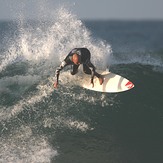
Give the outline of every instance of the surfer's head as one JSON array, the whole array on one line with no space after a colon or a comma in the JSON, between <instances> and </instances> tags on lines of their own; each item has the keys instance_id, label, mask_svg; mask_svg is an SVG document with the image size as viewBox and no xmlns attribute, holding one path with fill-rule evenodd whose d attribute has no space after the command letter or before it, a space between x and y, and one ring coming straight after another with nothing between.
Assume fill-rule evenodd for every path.
<instances>
[{"instance_id":1,"label":"surfer's head","mask_svg":"<svg viewBox=\"0 0 163 163\"><path fill-rule=\"evenodd\" d=\"M78 54L74 53L76 54L73 54L72 58L72 62L76 65L79 65L81 62L81 58Z\"/></svg>"}]
</instances>

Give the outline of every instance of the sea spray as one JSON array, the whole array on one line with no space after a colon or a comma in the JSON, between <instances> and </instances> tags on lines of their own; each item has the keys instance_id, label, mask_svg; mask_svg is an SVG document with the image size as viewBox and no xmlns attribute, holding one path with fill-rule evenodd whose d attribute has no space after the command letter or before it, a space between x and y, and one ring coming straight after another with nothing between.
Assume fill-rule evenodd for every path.
<instances>
[{"instance_id":1,"label":"sea spray","mask_svg":"<svg viewBox=\"0 0 163 163\"><path fill-rule=\"evenodd\" d=\"M109 44L105 44L102 40L95 40L92 38L90 33L81 21L82 20L78 20L76 16L72 14L64 8L60 8L55 15L55 19L53 23L47 23L47 28L45 28L45 23L43 26L39 26L40 24L33 26L27 22L23 22L22 18L17 26L19 31L14 43L9 47L8 52L4 54L5 58L1 63L1 70L3 70L13 62L20 57L22 62L27 62L29 65L26 74L31 75L36 75L42 77L43 80L47 76L51 76L46 82L42 82L38 83L37 90L32 96L27 94L24 99L21 100L11 108L5 111L10 110L12 114L8 114L5 116L10 117L12 115L16 115L23 110L24 106L29 105L33 105L39 102L44 98L49 96L53 91L52 85L52 83L55 79L53 78L54 76L55 67L59 65L61 60L65 57L70 50L75 47L88 47L92 54L92 62L96 65L100 67L105 68L106 59L110 56L111 52L111 48ZM22 78L17 78L19 84L21 79ZM41 78L38 79L41 81Z\"/></svg>"},{"instance_id":2,"label":"sea spray","mask_svg":"<svg viewBox=\"0 0 163 163\"><path fill-rule=\"evenodd\" d=\"M92 38L90 32L80 20L78 20L76 16L72 14L64 8L61 8L54 16L53 23L47 23L45 26L45 23L38 23L38 26L32 26L22 20L18 23L17 30L15 40L9 48L3 55L5 55L4 59L1 62L0 71L4 70L7 66L12 64L16 60L20 57L22 61L30 62L30 64L35 64L40 65L38 64L43 63L46 65L41 68L44 70L48 68L48 66L54 66L59 64L59 60L61 61L69 52L72 48L79 47L87 47L91 51L92 55L92 61L97 67L104 68L107 66L109 57L112 51L110 45L105 43L101 40L96 40Z\"/></svg>"}]
</instances>

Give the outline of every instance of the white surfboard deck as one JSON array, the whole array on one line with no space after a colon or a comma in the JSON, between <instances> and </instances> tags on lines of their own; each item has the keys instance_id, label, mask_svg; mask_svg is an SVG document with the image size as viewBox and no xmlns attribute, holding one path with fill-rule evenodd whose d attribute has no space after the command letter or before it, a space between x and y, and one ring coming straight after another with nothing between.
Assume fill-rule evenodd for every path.
<instances>
[{"instance_id":1,"label":"white surfboard deck","mask_svg":"<svg viewBox=\"0 0 163 163\"><path fill-rule=\"evenodd\" d=\"M119 75L106 71L96 71L103 75L104 81L102 85L100 85L99 80L97 77L94 77L94 86L92 89L92 85L90 83L90 75L85 74L81 74L83 75L80 83L81 86L87 89L100 92L104 92L113 93L126 91L131 89L135 86L134 85L132 82L125 78Z\"/></svg>"}]
</instances>

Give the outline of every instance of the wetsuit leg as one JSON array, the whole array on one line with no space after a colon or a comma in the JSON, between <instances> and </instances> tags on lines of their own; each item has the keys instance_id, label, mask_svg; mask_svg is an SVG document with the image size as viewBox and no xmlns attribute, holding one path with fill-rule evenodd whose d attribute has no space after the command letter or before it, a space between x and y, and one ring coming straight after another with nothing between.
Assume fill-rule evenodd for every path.
<instances>
[{"instance_id":1,"label":"wetsuit leg","mask_svg":"<svg viewBox=\"0 0 163 163\"><path fill-rule=\"evenodd\" d=\"M101 77L101 75L95 71L95 76L99 78Z\"/></svg>"},{"instance_id":2,"label":"wetsuit leg","mask_svg":"<svg viewBox=\"0 0 163 163\"><path fill-rule=\"evenodd\" d=\"M85 64L83 64L83 69L84 73L91 75L91 71L89 67ZM94 75L99 78L102 76L95 71ZM94 69L96 68L92 65L94 68Z\"/></svg>"},{"instance_id":3,"label":"wetsuit leg","mask_svg":"<svg viewBox=\"0 0 163 163\"><path fill-rule=\"evenodd\" d=\"M72 68L71 75L75 75L78 71L78 69L79 65L73 65Z\"/></svg>"},{"instance_id":4,"label":"wetsuit leg","mask_svg":"<svg viewBox=\"0 0 163 163\"><path fill-rule=\"evenodd\" d=\"M91 71L89 67L85 64L83 64L83 72L87 74L91 75Z\"/></svg>"}]
</instances>

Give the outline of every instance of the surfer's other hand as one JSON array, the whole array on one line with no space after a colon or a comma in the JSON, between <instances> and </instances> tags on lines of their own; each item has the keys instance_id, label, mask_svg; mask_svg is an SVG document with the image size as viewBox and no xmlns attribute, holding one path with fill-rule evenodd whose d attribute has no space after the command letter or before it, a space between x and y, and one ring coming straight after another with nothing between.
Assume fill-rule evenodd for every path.
<instances>
[{"instance_id":1,"label":"surfer's other hand","mask_svg":"<svg viewBox=\"0 0 163 163\"><path fill-rule=\"evenodd\" d=\"M92 89L94 86L94 82L91 82Z\"/></svg>"},{"instance_id":2,"label":"surfer's other hand","mask_svg":"<svg viewBox=\"0 0 163 163\"><path fill-rule=\"evenodd\" d=\"M99 78L99 82L101 86L102 85L104 81L104 78L102 76Z\"/></svg>"}]
</instances>

